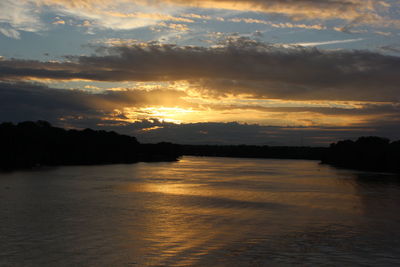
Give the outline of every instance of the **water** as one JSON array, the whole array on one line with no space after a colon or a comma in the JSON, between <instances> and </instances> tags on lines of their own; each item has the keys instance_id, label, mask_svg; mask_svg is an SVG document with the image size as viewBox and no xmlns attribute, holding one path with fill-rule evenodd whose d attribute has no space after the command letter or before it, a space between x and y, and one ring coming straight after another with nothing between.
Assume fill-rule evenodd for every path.
<instances>
[{"instance_id":1,"label":"water","mask_svg":"<svg viewBox=\"0 0 400 267\"><path fill-rule=\"evenodd\" d=\"M294 264L336 266L361 265L396 266L400 265L400 179L393 175L341 170L318 164L318 161L184 157L181 161L170 163L144 163L123 165L61 167L37 171L25 171L0 174L0 266L226 266L285 266Z\"/></svg>"}]
</instances>

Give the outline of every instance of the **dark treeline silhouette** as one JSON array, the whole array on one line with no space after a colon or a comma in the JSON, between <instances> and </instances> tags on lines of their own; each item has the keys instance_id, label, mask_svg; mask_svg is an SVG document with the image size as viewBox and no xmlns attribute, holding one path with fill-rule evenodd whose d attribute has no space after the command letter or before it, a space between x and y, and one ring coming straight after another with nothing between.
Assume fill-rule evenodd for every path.
<instances>
[{"instance_id":1,"label":"dark treeline silhouette","mask_svg":"<svg viewBox=\"0 0 400 267\"><path fill-rule=\"evenodd\" d=\"M177 160L179 155L173 145L164 143L151 145L139 144L135 137L104 131L97 131L89 129L81 130L67 130L51 126L48 122L42 121L35 122L23 122L16 125L9 123L4 123L0 124L0 168L5 169L28 168L45 165L45 166L66 165L84 165L118 163L131 163L141 161L164 161Z\"/></svg>"},{"instance_id":2,"label":"dark treeline silhouette","mask_svg":"<svg viewBox=\"0 0 400 267\"><path fill-rule=\"evenodd\" d=\"M400 172L400 141L390 142L390 139L372 136L367 137L359 137L356 141L346 140L331 144L329 148L322 159L322 163L328 163L340 167L374 171L383 171Z\"/></svg>"},{"instance_id":3,"label":"dark treeline silhouette","mask_svg":"<svg viewBox=\"0 0 400 267\"><path fill-rule=\"evenodd\" d=\"M181 150L183 155L202 156L234 157L253 158L267 158L290 159L309 159L320 160L326 152L327 148L321 147L299 147L277 146L265 146L243 145L222 146L218 145L181 145Z\"/></svg>"},{"instance_id":4,"label":"dark treeline silhouette","mask_svg":"<svg viewBox=\"0 0 400 267\"><path fill-rule=\"evenodd\" d=\"M375 137L360 137L357 141L346 140L331 144L329 148L325 147L303 147L236 145L229 146L213 145L181 145L168 143L148 144L141 144L133 137L112 132L88 129L82 130L68 130L51 126L48 122L42 121L32 122L28 121L16 124L10 123L0 123L0 169L31 168L37 166L77 165L109 164L114 163L131 163L143 161L147 162L156 161L176 161L181 155L256 158L301 159L308 159L319 160L323 163L331 164L340 167L377 171L393 171L400 172L400 141L392 142L385 138Z\"/></svg>"}]
</instances>

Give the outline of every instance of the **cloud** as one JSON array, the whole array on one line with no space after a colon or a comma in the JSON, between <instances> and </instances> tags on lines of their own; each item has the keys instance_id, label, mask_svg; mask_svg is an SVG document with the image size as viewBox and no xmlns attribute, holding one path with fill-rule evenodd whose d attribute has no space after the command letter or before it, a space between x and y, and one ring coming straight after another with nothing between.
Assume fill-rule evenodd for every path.
<instances>
[{"instance_id":1,"label":"cloud","mask_svg":"<svg viewBox=\"0 0 400 267\"><path fill-rule=\"evenodd\" d=\"M240 23L241 22L251 24L261 24L268 25L275 28L299 28L317 30L323 30L327 29L326 27L320 24L311 24L313 25L307 24L296 24L287 22L285 23L277 23L270 21L257 19L249 18L232 18L227 21Z\"/></svg>"},{"instance_id":2,"label":"cloud","mask_svg":"<svg viewBox=\"0 0 400 267\"><path fill-rule=\"evenodd\" d=\"M12 83L0 82L0 121L46 120L61 127L107 129L137 136L141 141L150 142L170 141L179 143L250 144L295 144L292 136L304 135L310 144L317 144L321 141L330 142L342 137L347 138L368 133L396 138L400 137L400 108L398 104L359 103L353 108L349 108L354 104L338 104L331 106L278 106L264 107L257 104L239 105L224 105L220 104L200 105L193 103L186 99L187 94L181 91L156 89L151 91L141 90L99 91L93 92L78 90L54 89L41 84L23 83ZM202 110L216 114L226 115L231 113L235 116L227 118L240 118L235 114L242 114L248 117L260 114L264 117L278 117L279 122L293 118L299 126L272 126L257 124L242 124L235 122L199 122L206 116L196 115L197 122L177 124L160 120L160 115L151 110L170 110L175 111L183 108ZM341 125L337 122L328 126L331 119L350 120L350 124ZM322 138L329 136L329 141Z\"/></svg>"},{"instance_id":3,"label":"cloud","mask_svg":"<svg viewBox=\"0 0 400 267\"><path fill-rule=\"evenodd\" d=\"M367 103L357 104L358 108L347 108L352 105L326 107L309 106L289 107L280 106L274 107L263 107L257 104L239 105L220 105L200 106L185 100L187 96L183 91L155 89L151 91L141 90L129 90L94 92L78 90L54 89L41 84L0 82L0 122L7 121L46 120L57 126L72 128L89 128L112 130L122 133L136 136L141 142L156 142L167 141L177 143L200 144L227 144L310 145L326 145L339 139L348 138L355 138L362 135L380 135L395 139L400 138L400 108L398 104L379 104ZM196 108L204 108L214 113L226 114L239 112L248 116L253 116L255 110L269 114L274 113L282 120L289 116L300 116L304 122L314 114L320 116L323 121L333 117L342 118L362 116L367 119L349 125L331 126L311 124L310 126L272 126L256 124L247 124L235 122L201 122L177 124L160 120L151 112L146 113L148 107L154 108L161 107ZM203 119L199 115L198 120Z\"/></svg>"},{"instance_id":4,"label":"cloud","mask_svg":"<svg viewBox=\"0 0 400 267\"><path fill-rule=\"evenodd\" d=\"M294 43L290 44L291 45L297 45L305 47L312 46L330 45L333 44L345 43L356 42L364 40L363 38L358 38L354 39L336 40L329 41L313 42Z\"/></svg>"},{"instance_id":5,"label":"cloud","mask_svg":"<svg viewBox=\"0 0 400 267\"><path fill-rule=\"evenodd\" d=\"M310 103L299 102L295 107L296 102L291 102L285 106L285 103L279 103L269 106L264 106L252 103L245 105L234 104L228 105L221 105L215 104L209 106L214 110L245 110L249 111L252 110L270 113L280 113L289 114L310 113L332 116L341 116L352 117L369 116L369 115L385 117L386 116L390 117L393 115L400 115L400 104L388 103L367 103L363 102L357 103L350 102L346 103L339 103L324 101L317 105ZM256 103L261 101L257 100Z\"/></svg>"},{"instance_id":6,"label":"cloud","mask_svg":"<svg viewBox=\"0 0 400 267\"><path fill-rule=\"evenodd\" d=\"M155 90L151 91L135 90L129 90L111 91L92 93L86 91L78 90L54 89L41 84L23 83L14 83L0 82L0 121L9 121L36 120L40 119L47 120L54 122L67 118L95 118L100 121L105 118L109 117L116 121L120 119L129 120L122 112L125 108L137 108L150 106L167 105L173 106L176 105L184 106L188 104L185 101L180 99L184 94L184 92L168 90Z\"/></svg>"},{"instance_id":7,"label":"cloud","mask_svg":"<svg viewBox=\"0 0 400 267\"><path fill-rule=\"evenodd\" d=\"M90 27L95 28L118 30L129 30L154 25L162 21L169 21L183 23L194 23L192 19L174 15L182 9L180 8L164 6L161 10L143 1L137 0L118 0L114 1L94 0L33 0L38 6L46 7L54 11L58 14L71 17L80 20L85 20L86 24L90 24Z\"/></svg>"},{"instance_id":8,"label":"cloud","mask_svg":"<svg viewBox=\"0 0 400 267\"><path fill-rule=\"evenodd\" d=\"M400 54L400 45L396 44L392 45L386 45L379 47L379 49L385 52L395 53Z\"/></svg>"},{"instance_id":9,"label":"cloud","mask_svg":"<svg viewBox=\"0 0 400 267\"><path fill-rule=\"evenodd\" d=\"M247 94L253 97L304 100L339 100L384 101L398 102L399 98L400 70L400 58L366 51L324 51L313 48L289 48L279 47L242 38L227 40L219 46L210 47L182 46L153 43L139 43L128 46L98 47L98 53L90 56L69 56L65 62L45 62L30 60L4 59L0 63L0 80L21 80L30 78L67 80L80 79L96 81L173 81L188 80L192 90L214 97L229 94Z\"/></svg>"},{"instance_id":10,"label":"cloud","mask_svg":"<svg viewBox=\"0 0 400 267\"><path fill-rule=\"evenodd\" d=\"M8 37L15 39L20 39L20 33L14 29L10 28L6 29L8 28L0 28L0 33Z\"/></svg>"},{"instance_id":11,"label":"cloud","mask_svg":"<svg viewBox=\"0 0 400 267\"><path fill-rule=\"evenodd\" d=\"M345 26L335 28L350 33L350 29L362 25L368 25L380 28L400 28L400 21L393 17L394 10L389 0L384 1L366 0L328 0L324 1L318 0L187 0L117 0L113 1L97 0L22 0L18 1L2 0L0 4L0 24L4 23L16 31L26 31L35 32L47 30L41 18L47 13L52 12L58 15L72 18L90 25L92 29L99 29L128 30L143 27L152 26L160 22L192 23L197 19L210 20L211 16L187 13L187 11L193 12L193 8L232 10L239 12L253 12L282 15L293 21L306 20L320 21L329 20L337 23L338 21L345 22ZM318 24L312 25L301 23L285 23L271 23L271 27L284 28L302 28L322 30L325 26ZM242 19L239 21L247 23L264 23L267 21L252 19ZM224 21L223 17L215 17L216 20Z\"/></svg>"},{"instance_id":12,"label":"cloud","mask_svg":"<svg viewBox=\"0 0 400 267\"><path fill-rule=\"evenodd\" d=\"M169 23L161 22L156 25L156 26L150 28L154 31L159 32L167 30L170 30L178 32L185 32L189 31L189 27L187 25L183 24Z\"/></svg>"},{"instance_id":13,"label":"cloud","mask_svg":"<svg viewBox=\"0 0 400 267\"><path fill-rule=\"evenodd\" d=\"M52 24L57 25L65 25L65 21L61 19L58 19L54 21L53 20Z\"/></svg>"},{"instance_id":14,"label":"cloud","mask_svg":"<svg viewBox=\"0 0 400 267\"><path fill-rule=\"evenodd\" d=\"M37 32L46 28L41 21L39 13L40 13L36 6L33 2L24 0L21 1L3 0L0 3L0 32L6 36L12 38L19 39L20 35L19 31Z\"/></svg>"},{"instance_id":15,"label":"cloud","mask_svg":"<svg viewBox=\"0 0 400 267\"><path fill-rule=\"evenodd\" d=\"M322 0L288 0L284 1L276 0L224 0L220 1L214 0L171 0L167 1L177 4L190 5L198 7L208 7L246 11L252 11L283 14L296 18L296 17L307 18L340 18L350 20L361 16L365 16L374 10L374 1L364 0L340 0L336 1Z\"/></svg>"},{"instance_id":16,"label":"cloud","mask_svg":"<svg viewBox=\"0 0 400 267\"><path fill-rule=\"evenodd\" d=\"M360 0L339 0L331 1L309 0L288 0L284 1L278 0L157 0L151 0L147 1L141 1L150 4L158 3L158 5L165 4L205 8L222 9L234 10L246 12L251 11L256 12L273 13L286 15L295 19L334 19L355 20L372 21L378 17L377 10L381 10L389 7L382 4L388 4L384 1Z\"/></svg>"},{"instance_id":17,"label":"cloud","mask_svg":"<svg viewBox=\"0 0 400 267\"><path fill-rule=\"evenodd\" d=\"M140 1L136 1L118 0L114 1L92 0L71 0L66 1L60 0L21 0L17 1L7 0L2 0L0 3L0 28L3 28L2 33L14 38L15 34L11 35L9 29L6 33L1 23L15 31L22 31L37 32L46 30L47 28L42 20L44 13L52 12L58 15L67 16L75 19L84 21L83 26L89 26L93 28L120 30L128 30L153 25L161 21L168 21L190 23L195 22L188 18L174 16L173 14L178 12L181 8L163 8L162 12ZM65 20L58 19L51 24L65 24Z\"/></svg>"},{"instance_id":18,"label":"cloud","mask_svg":"<svg viewBox=\"0 0 400 267\"><path fill-rule=\"evenodd\" d=\"M36 0L35 2L51 6L53 5L70 10L86 10L94 12L101 10L108 10L123 6L129 7L129 5L153 7L158 8L162 7L166 9L176 6L215 9L224 9L241 11L246 12L250 11L282 14L297 18L328 19L338 19L352 20L357 19L370 20L377 16L376 14L377 10L382 10L390 8L386 1L360 0L338 0L332 1L310 0L287 0L283 1L279 0L119 0L115 1L93 0Z\"/></svg>"}]
</instances>

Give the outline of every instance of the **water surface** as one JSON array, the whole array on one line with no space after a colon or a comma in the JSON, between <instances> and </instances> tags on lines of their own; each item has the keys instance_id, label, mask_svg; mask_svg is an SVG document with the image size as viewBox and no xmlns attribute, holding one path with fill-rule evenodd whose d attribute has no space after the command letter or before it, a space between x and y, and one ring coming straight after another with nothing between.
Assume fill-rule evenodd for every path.
<instances>
[{"instance_id":1,"label":"water surface","mask_svg":"<svg viewBox=\"0 0 400 267\"><path fill-rule=\"evenodd\" d=\"M294 160L247 159L199 157L185 157L178 162L119 165L64 167L35 171L23 171L0 174L0 266L237 266L283 266L296 264L305 265L349 266L360 265L396 266L400 264L400 185L398 177L394 175L342 170L320 164L316 161Z\"/></svg>"}]
</instances>

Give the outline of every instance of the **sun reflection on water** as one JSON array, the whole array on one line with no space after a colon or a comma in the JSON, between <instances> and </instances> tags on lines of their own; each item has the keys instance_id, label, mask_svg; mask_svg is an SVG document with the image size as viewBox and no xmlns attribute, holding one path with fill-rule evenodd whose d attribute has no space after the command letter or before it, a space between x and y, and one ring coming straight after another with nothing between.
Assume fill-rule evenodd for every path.
<instances>
[{"instance_id":1,"label":"sun reflection on water","mask_svg":"<svg viewBox=\"0 0 400 267\"><path fill-rule=\"evenodd\" d=\"M282 168L281 163L263 170L257 169L259 165L248 160L234 159L224 165L222 173L211 157L197 161L193 159L164 167L153 168L151 174L147 173L146 182L139 181L126 184L120 188L126 192L151 196L147 209L153 212L146 219L148 228L147 239L151 244L147 255L151 258L151 265L200 266L207 260L214 261L214 257L230 257L232 253L241 253L247 250L246 246L256 246L265 241L265 237L279 236L292 231L304 231L316 221L334 220L339 212L345 221L348 214L362 214L361 204L353 188L328 178L330 170L320 166L321 171L307 169L310 163L306 161L291 162L291 169L275 172L275 168ZM233 245L233 248L227 250L226 244ZM146 174L146 165L142 164L144 174ZM255 238L256 231L260 235ZM293 176L293 169L297 170Z\"/></svg>"}]
</instances>

